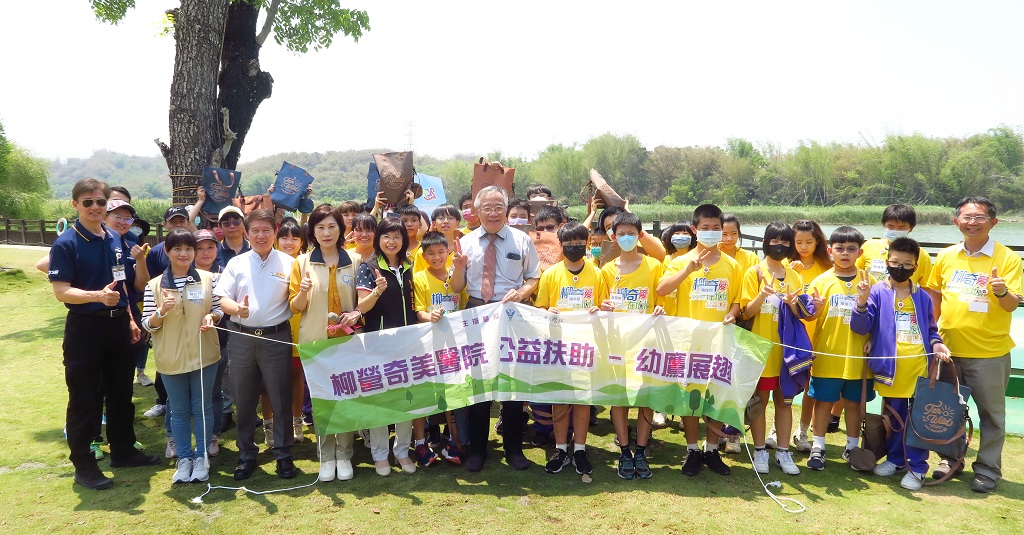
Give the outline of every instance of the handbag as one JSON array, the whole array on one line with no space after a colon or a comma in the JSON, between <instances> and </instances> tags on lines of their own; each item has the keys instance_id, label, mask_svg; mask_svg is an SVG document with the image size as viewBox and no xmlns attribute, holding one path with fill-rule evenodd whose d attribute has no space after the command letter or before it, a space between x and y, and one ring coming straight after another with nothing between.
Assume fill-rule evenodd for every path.
<instances>
[{"instance_id":1,"label":"handbag","mask_svg":"<svg viewBox=\"0 0 1024 535\"><path fill-rule=\"evenodd\" d=\"M207 166L203 169L201 184L206 192L206 199L202 207L202 212L208 214L218 214L224 208L232 205L232 200L238 191L241 175L240 171Z\"/></svg>"},{"instance_id":2,"label":"handbag","mask_svg":"<svg viewBox=\"0 0 1024 535\"><path fill-rule=\"evenodd\" d=\"M473 199L475 200L479 191L485 187L492 186L497 186L503 188L511 201L514 195L514 182L515 168L505 167L497 162L488 162L486 158L481 157L474 165L472 184L472 191Z\"/></svg>"},{"instance_id":3,"label":"handbag","mask_svg":"<svg viewBox=\"0 0 1024 535\"><path fill-rule=\"evenodd\" d=\"M378 191L384 192L387 204L398 204L404 200L406 190L410 189L415 175L415 170L413 164L413 152L396 152L372 155L379 176L378 185Z\"/></svg>"},{"instance_id":4,"label":"handbag","mask_svg":"<svg viewBox=\"0 0 1024 535\"><path fill-rule=\"evenodd\" d=\"M294 213L303 203L303 199L308 198L308 190L314 179L305 169L285 161L278 172L274 185L274 191L270 195L274 204Z\"/></svg>"},{"instance_id":5,"label":"handbag","mask_svg":"<svg viewBox=\"0 0 1024 535\"><path fill-rule=\"evenodd\" d=\"M607 182L600 174L599 172L592 168L590 171L590 177L588 185L592 185L594 189L594 195L602 202L605 207L625 207L625 201Z\"/></svg>"},{"instance_id":6,"label":"handbag","mask_svg":"<svg viewBox=\"0 0 1024 535\"><path fill-rule=\"evenodd\" d=\"M861 421L861 446L850 449L849 462L854 471L869 471L873 469L879 460L888 454L887 440L893 431L899 431L905 428L904 422L890 405L883 403L882 414L868 414L866 409L867 401L867 380L868 362L865 357L862 378L862 383L860 409ZM899 425L898 429L893 427L893 420Z\"/></svg>"},{"instance_id":7,"label":"handbag","mask_svg":"<svg viewBox=\"0 0 1024 535\"><path fill-rule=\"evenodd\" d=\"M240 191L237 196L232 199L232 204L243 212L247 217L253 210L264 209L275 211L274 205L269 194L265 194L250 196L243 196Z\"/></svg>"},{"instance_id":8,"label":"handbag","mask_svg":"<svg viewBox=\"0 0 1024 535\"><path fill-rule=\"evenodd\" d=\"M931 483L936 484L942 482L964 466L968 448L973 437L973 423L969 415L969 407L967 403L972 391L970 387L959 384L959 378L951 361L947 361L953 376L954 383L937 381L941 365L940 360L935 358L928 377L918 377L914 396L911 400L905 437L905 445L935 452L944 457L954 459L955 463L943 478Z\"/></svg>"}]
</instances>

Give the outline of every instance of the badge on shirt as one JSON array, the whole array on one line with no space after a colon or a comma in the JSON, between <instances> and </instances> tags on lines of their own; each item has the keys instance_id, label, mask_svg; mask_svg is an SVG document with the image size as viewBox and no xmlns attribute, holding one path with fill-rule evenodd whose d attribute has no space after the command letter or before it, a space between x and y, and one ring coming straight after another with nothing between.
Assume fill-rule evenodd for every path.
<instances>
[{"instance_id":1,"label":"badge on shirt","mask_svg":"<svg viewBox=\"0 0 1024 535\"><path fill-rule=\"evenodd\" d=\"M870 268L869 270L871 274L877 277L887 273L887 262L883 259L873 259L871 262Z\"/></svg>"},{"instance_id":2,"label":"badge on shirt","mask_svg":"<svg viewBox=\"0 0 1024 535\"><path fill-rule=\"evenodd\" d=\"M124 265L119 264L112 267L112 274L115 281L126 281L126 271Z\"/></svg>"},{"instance_id":3,"label":"badge on shirt","mask_svg":"<svg viewBox=\"0 0 1024 535\"><path fill-rule=\"evenodd\" d=\"M204 299L203 290L201 286L194 285L185 288L186 294L186 299L190 301L196 302L200 302Z\"/></svg>"}]
</instances>

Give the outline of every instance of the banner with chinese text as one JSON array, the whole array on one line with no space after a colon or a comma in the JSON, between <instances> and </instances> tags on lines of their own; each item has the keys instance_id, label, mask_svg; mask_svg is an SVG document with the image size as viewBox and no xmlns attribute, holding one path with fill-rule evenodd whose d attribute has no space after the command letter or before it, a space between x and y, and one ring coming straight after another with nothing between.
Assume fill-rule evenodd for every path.
<instances>
[{"instance_id":1,"label":"banner with chinese text","mask_svg":"<svg viewBox=\"0 0 1024 535\"><path fill-rule=\"evenodd\" d=\"M298 345L311 396L317 428L324 434L339 433L400 422L489 400L524 400L546 403L572 403L608 406L645 406L675 416L706 416L741 428L744 410L763 369L772 342L739 328L685 318L619 313L576 313L554 314L521 304L492 304L447 315L437 322Z\"/></svg>"}]
</instances>

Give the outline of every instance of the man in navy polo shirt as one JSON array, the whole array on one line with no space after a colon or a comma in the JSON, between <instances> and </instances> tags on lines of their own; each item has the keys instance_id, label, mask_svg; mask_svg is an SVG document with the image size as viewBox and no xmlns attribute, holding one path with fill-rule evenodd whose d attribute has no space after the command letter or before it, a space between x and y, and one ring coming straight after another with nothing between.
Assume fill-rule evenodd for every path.
<instances>
[{"instance_id":1,"label":"man in navy polo shirt","mask_svg":"<svg viewBox=\"0 0 1024 535\"><path fill-rule=\"evenodd\" d=\"M122 467L153 465L159 462L156 457L146 455L135 449L136 436L133 427L135 408L132 402L132 382L135 362L129 346L141 337L141 332L131 320L126 289L126 256L120 235L104 226L105 206L110 194L110 187L100 180L86 178L78 181L72 189L73 205L79 216L72 228L58 237L51 249L49 277L57 300L65 303L68 309L63 343L65 378L68 389L67 430L71 461L75 468L74 481L88 488L98 490L109 488L113 483L100 469L89 447L103 414L104 392L107 397L107 434L111 452L111 467Z\"/></svg>"},{"instance_id":2,"label":"man in navy polo shirt","mask_svg":"<svg viewBox=\"0 0 1024 535\"><path fill-rule=\"evenodd\" d=\"M222 270L226 267L229 261L236 256L243 254L252 249L250 243L245 236L244 215L240 209L234 206L228 206L219 211L217 224L224 238L218 245L218 262Z\"/></svg>"}]
</instances>

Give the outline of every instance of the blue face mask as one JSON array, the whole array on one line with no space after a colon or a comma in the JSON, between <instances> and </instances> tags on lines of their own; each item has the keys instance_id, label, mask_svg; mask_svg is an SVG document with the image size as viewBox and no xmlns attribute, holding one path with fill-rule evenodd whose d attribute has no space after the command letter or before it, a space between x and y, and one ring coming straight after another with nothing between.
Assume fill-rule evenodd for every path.
<instances>
[{"instance_id":1,"label":"blue face mask","mask_svg":"<svg viewBox=\"0 0 1024 535\"><path fill-rule=\"evenodd\" d=\"M689 247L691 240L690 236L686 234L676 234L671 237L671 242L674 247L679 250L684 249Z\"/></svg>"},{"instance_id":2,"label":"blue face mask","mask_svg":"<svg viewBox=\"0 0 1024 535\"><path fill-rule=\"evenodd\" d=\"M910 232L906 230L896 230L886 229L884 232L884 238L890 241L894 240L898 238L906 237Z\"/></svg>"},{"instance_id":3,"label":"blue face mask","mask_svg":"<svg viewBox=\"0 0 1024 535\"><path fill-rule=\"evenodd\" d=\"M635 235L625 235L617 237L616 241L620 248L624 252L630 252L636 247L639 237Z\"/></svg>"},{"instance_id":4,"label":"blue face mask","mask_svg":"<svg viewBox=\"0 0 1024 535\"><path fill-rule=\"evenodd\" d=\"M600 246L593 246L595 247L591 247L591 256L595 258L600 258L600 257L602 253L602 247Z\"/></svg>"}]
</instances>

